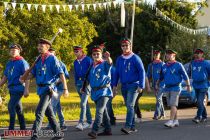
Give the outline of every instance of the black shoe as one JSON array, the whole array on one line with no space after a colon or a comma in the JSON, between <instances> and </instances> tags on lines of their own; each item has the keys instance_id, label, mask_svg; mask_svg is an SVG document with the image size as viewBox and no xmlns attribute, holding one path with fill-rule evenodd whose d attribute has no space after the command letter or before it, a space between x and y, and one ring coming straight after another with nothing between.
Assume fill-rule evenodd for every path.
<instances>
[{"instance_id":1,"label":"black shoe","mask_svg":"<svg viewBox=\"0 0 210 140\"><path fill-rule=\"evenodd\" d=\"M196 123L200 123L201 121L202 120L196 117L193 119L191 120Z\"/></svg>"},{"instance_id":2,"label":"black shoe","mask_svg":"<svg viewBox=\"0 0 210 140\"><path fill-rule=\"evenodd\" d=\"M110 121L111 126L112 125L116 125L116 121L114 120L112 121Z\"/></svg>"},{"instance_id":3,"label":"black shoe","mask_svg":"<svg viewBox=\"0 0 210 140\"><path fill-rule=\"evenodd\" d=\"M151 119L156 120L160 119L156 116L155 116Z\"/></svg>"},{"instance_id":4,"label":"black shoe","mask_svg":"<svg viewBox=\"0 0 210 140\"><path fill-rule=\"evenodd\" d=\"M56 136L51 139L52 140L63 140L65 138L61 136Z\"/></svg>"},{"instance_id":5,"label":"black shoe","mask_svg":"<svg viewBox=\"0 0 210 140\"><path fill-rule=\"evenodd\" d=\"M67 126L65 125L61 126L60 125L61 131L67 131Z\"/></svg>"},{"instance_id":6,"label":"black shoe","mask_svg":"<svg viewBox=\"0 0 210 140\"><path fill-rule=\"evenodd\" d=\"M206 123L207 122L207 118L202 118L200 122Z\"/></svg>"},{"instance_id":7,"label":"black shoe","mask_svg":"<svg viewBox=\"0 0 210 140\"><path fill-rule=\"evenodd\" d=\"M47 127L43 128L43 130L51 130L53 129L49 126L45 126Z\"/></svg>"},{"instance_id":8,"label":"black shoe","mask_svg":"<svg viewBox=\"0 0 210 140\"><path fill-rule=\"evenodd\" d=\"M134 128L132 128L130 129L131 133L138 132L138 130Z\"/></svg>"},{"instance_id":9,"label":"black shoe","mask_svg":"<svg viewBox=\"0 0 210 140\"><path fill-rule=\"evenodd\" d=\"M108 136L112 135L112 132L110 131L104 131L102 132L97 134L97 136Z\"/></svg>"},{"instance_id":10,"label":"black shoe","mask_svg":"<svg viewBox=\"0 0 210 140\"><path fill-rule=\"evenodd\" d=\"M131 133L131 130L127 128L121 128L121 131L126 134L127 134L127 135Z\"/></svg>"},{"instance_id":11,"label":"black shoe","mask_svg":"<svg viewBox=\"0 0 210 140\"><path fill-rule=\"evenodd\" d=\"M93 139L96 139L97 135L95 132L92 132L88 133L88 135L89 136Z\"/></svg>"},{"instance_id":12,"label":"black shoe","mask_svg":"<svg viewBox=\"0 0 210 140\"><path fill-rule=\"evenodd\" d=\"M31 140L38 140L38 137L37 136L33 136L32 135Z\"/></svg>"}]
</instances>

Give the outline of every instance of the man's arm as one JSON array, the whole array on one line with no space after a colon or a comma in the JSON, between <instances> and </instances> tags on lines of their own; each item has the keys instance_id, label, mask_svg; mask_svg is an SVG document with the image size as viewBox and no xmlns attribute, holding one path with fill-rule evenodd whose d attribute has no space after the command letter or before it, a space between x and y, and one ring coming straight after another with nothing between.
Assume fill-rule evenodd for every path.
<instances>
[{"instance_id":1,"label":"man's arm","mask_svg":"<svg viewBox=\"0 0 210 140\"><path fill-rule=\"evenodd\" d=\"M63 73L60 74L60 79L63 85L64 95L64 97L68 97L69 95L67 84L65 77Z\"/></svg>"},{"instance_id":2,"label":"man's arm","mask_svg":"<svg viewBox=\"0 0 210 140\"><path fill-rule=\"evenodd\" d=\"M0 82L0 87L6 83L7 81L7 77L4 75Z\"/></svg>"}]
</instances>

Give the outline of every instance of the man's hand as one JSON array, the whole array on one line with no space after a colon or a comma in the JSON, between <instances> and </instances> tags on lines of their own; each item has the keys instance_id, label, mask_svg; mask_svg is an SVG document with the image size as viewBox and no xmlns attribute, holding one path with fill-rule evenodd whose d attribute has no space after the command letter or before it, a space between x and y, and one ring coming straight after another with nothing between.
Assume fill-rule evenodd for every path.
<instances>
[{"instance_id":1,"label":"man's hand","mask_svg":"<svg viewBox=\"0 0 210 140\"><path fill-rule=\"evenodd\" d=\"M148 93L151 93L152 91L150 87L147 87L146 89Z\"/></svg>"},{"instance_id":2,"label":"man's hand","mask_svg":"<svg viewBox=\"0 0 210 140\"><path fill-rule=\"evenodd\" d=\"M187 85L187 91L190 92L192 91L192 89L190 85Z\"/></svg>"},{"instance_id":3,"label":"man's hand","mask_svg":"<svg viewBox=\"0 0 210 140\"><path fill-rule=\"evenodd\" d=\"M29 91L30 90L26 89L24 90L24 94L23 94L26 99L29 95Z\"/></svg>"},{"instance_id":4,"label":"man's hand","mask_svg":"<svg viewBox=\"0 0 210 140\"><path fill-rule=\"evenodd\" d=\"M112 90L113 92L113 96L114 98L117 94L117 87L114 86Z\"/></svg>"},{"instance_id":5,"label":"man's hand","mask_svg":"<svg viewBox=\"0 0 210 140\"><path fill-rule=\"evenodd\" d=\"M22 74L19 79L19 80L22 84L26 82L25 81L22 76Z\"/></svg>"},{"instance_id":6,"label":"man's hand","mask_svg":"<svg viewBox=\"0 0 210 140\"><path fill-rule=\"evenodd\" d=\"M65 90L64 90L63 94L64 98L67 98L69 95L68 89L67 89Z\"/></svg>"},{"instance_id":7,"label":"man's hand","mask_svg":"<svg viewBox=\"0 0 210 140\"><path fill-rule=\"evenodd\" d=\"M143 89L139 87L138 87L137 91L140 93L142 93Z\"/></svg>"}]
</instances>

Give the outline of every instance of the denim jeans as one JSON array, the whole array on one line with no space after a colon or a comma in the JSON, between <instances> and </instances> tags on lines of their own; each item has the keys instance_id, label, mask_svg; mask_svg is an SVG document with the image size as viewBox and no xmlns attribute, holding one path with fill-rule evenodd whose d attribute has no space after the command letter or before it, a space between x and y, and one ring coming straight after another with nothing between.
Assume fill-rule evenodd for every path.
<instances>
[{"instance_id":1,"label":"denim jeans","mask_svg":"<svg viewBox=\"0 0 210 140\"><path fill-rule=\"evenodd\" d=\"M23 111L22 105L21 100L20 102L22 95L23 97L23 93L16 93L14 94L10 93L10 99L8 105L8 109L10 117L9 126L8 130L9 129L10 130L14 130L15 123L16 113L17 113L18 118L20 126L21 131L22 130L26 129L24 116Z\"/></svg>"},{"instance_id":2,"label":"denim jeans","mask_svg":"<svg viewBox=\"0 0 210 140\"><path fill-rule=\"evenodd\" d=\"M109 100L107 103L107 108L108 114L110 118L110 123L112 123L110 124L115 123L116 118L115 118L113 109L112 105L112 101L113 99L111 96Z\"/></svg>"},{"instance_id":3,"label":"denim jeans","mask_svg":"<svg viewBox=\"0 0 210 140\"><path fill-rule=\"evenodd\" d=\"M86 115L87 123L91 124L92 122L92 118L89 104L88 103L88 99L89 95L85 93L81 93L80 90L82 87L82 85L78 85L76 86L77 90L77 91L79 95L81 100L80 105L80 116L79 123L84 123L84 121Z\"/></svg>"},{"instance_id":4,"label":"denim jeans","mask_svg":"<svg viewBox=\"0 0 210 140\"><path fill-rule=\"evenodd\" d=\"M62 95L63 91L58 91L58 98L54 98L56 97L52 96L51 102L53 109L53 111L56 117L56 113L58 115L59 121L61 127L65 125L64 115L63 114L60 102L60 99ZM50 124L47 125L50 126Z\"/></svg>"},{"instance_id":5,"label":"denim jeans","mask_svg":"<svg viewBox=\"0 0 210 140\"><path fill-rule=\"evenodd\" d=\"M156 107L155 111L154 116L155 117L165 116L164 107L162 99L163 93L163 89L161 88L157 91L153 91L155 92L156 100Z\"/></svg>"},{"instance_id":6,"label":"denim jeans","mask_svg":"<svg viewBox=\"0 0 210 140\"><path fill-rule=\"evenodd\" d=\"M96 101L95 100L96 107L96 111L95 120L93 124L92 131L92 132L97 133L102 122L104 125L104 129L105 127L104 131L111 131L111 127L110 120L107 110L107 103L110 97L103 96L101 97Z\"/></svg>"},{"instance_id":7,"label":"denim jeans","mask_svg":"<svg viewBox=\"0 0 210 140\"><path fill-rule=\"evenodd\" d=\"M34 137L38 137L37 132L39 132L41 128L42 123L44 115L45 114L48 119L49 122L55 134L56 133L61 131L59 126L56 120L56 118L53 111L51 103L51 96L49 92L42 94L38 97L40 97L40 100L36 109L36 110L35 114L36 118L33 125L32 130L34 131L33 136Z\"/></svg>"},{"instance_id":8,"label":"denim jeans","mask_svg":"<svg viewBox=\"0 0 210 140\"><path fill-rule=\"evenodd\" d=\"M122 90L122 95L124 99L126 106L127 110L126 119L125 128L135 128L135 117L134 106L139 93L137 90L139 88L136 86L132 87L130 87L124 88L122 86L121 92Z\"/></svg>"},{"instance_id":9,"label":"denim jeans","mask_svg":"<svg viewBox=\"0 0 210 140\"><path fill-rule=\"evenodd\" d=\"M135 110L135 114L136 114L138 118L142 118L142 114L139 106L139 101L140 97L144 94L143 93L142 91L141 93L139 93L135 103L134 110Z\"/></svg>"},{"instance_id":10,"label":"denim jeans","mask_svg":"<svg viewBox=\"0 0 210 140\"><path fill-rule=\"evenodd\" d=\"M204 100L207 93L208 88L207 90L207 88L203 89L195 89L195 92L197 101L197 105L198 111L197 109L197 114L196 118L200 119L205 118L207 118L207 113L206 108L204 104Z\"/></svg>"}]
</instances>

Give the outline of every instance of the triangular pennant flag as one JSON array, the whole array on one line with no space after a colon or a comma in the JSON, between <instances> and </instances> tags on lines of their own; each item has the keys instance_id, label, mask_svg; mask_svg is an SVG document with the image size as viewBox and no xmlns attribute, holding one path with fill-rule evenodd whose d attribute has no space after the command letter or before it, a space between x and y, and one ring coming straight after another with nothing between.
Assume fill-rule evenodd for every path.
<instances>
[{"instance_id":1,"label":"triangular pennant flag","mask_svg":"<svg viewBox=\"0 0 210 140\"><path fill-rule=\"evenodd\" d=\"M116 8L117 2L118 1L113 1L114 8Z\"/></svg>"},{"instance_id":2,"label":"triangular pennant flag","mask_svg":"<svg viewBox=\"0 0 210 140\"><path fill-rule=\"evenodd\" d=\"M42 5L42 10L45 14L46 9L46 5Z\"/></svg>"},{"instance_id":3,"label":"triangular pennant flag","mask_svg":"<svg viewBox=\"0 0 210 140\"><path fill-rule=\"evenodd\" d=\"M20 9L22 10L24 6L24 4L22 3L20 3Z\"/></svg>"},{"instance_id":4,"label":"triangular pennant flag","mask_svg":"<svg viewBox=\"0 0 210 140\"><path fill-rule=\"evenodd\" d=\"M70 11L70 13L72 9L72 5L68 5Z\"/></svg>"},{"instance_id":5,"label":"triangular pennant flag","mask_svg":"<svg viewBox=\"0 0 210 140\"><path fill-rule=\"evenodd\" d=\"M101 10L102 4L103 3L98 3L99 10L100 8Z\"/></svg>"},{"instance_id":6,"label":"triangular pennant flag","mask_svg":"<svg viewBox=\"0 0 210 140\"><path fill-rule=\"evenodd\" d=\"M64 12L66 9L66 5L62 5Z\"/></svg>"},{"instance_id":7,"label":"triangular pennant flag","mask_svg":"<svg viewBox=\"0 0 210 140\"><path fill-rule=\"evenodd\" d=\"M31 6L31 4L27 4L27 7L30 12L31 9L32 4Z\"/></svg>"},{"instance_id":8,"label":"triangular pennant flag","mask_svg":"<svg viewBox=\"0 0 210 140\"><path fill-rule=\"evenodd\" d=\"M13 8L14 10L16 8L16 4L18 4L14 2L11 3Z\"/></svg>"},{"instance_id":9,"label":"triangular pennant flag","mask_svg":"<svg viewBox=\"0 0 210 140\"><path fill-rule=\"evenodd\" d=\"M82 8L83 13L84 11L85 5L83 4L81 6Z\"/></svg>"},{"instance_id":10,"label":"triangular pennant flag","mask_svg":"<svg viewBox=\"0 0 210 140\"><path fill-rule=\"evenodd\" d=\"M37 12L39 4L34 4L35 9Z\"/></svg>"},{"instance_id":11,"label":"triangular pennant flag","mask_svg":"<svg viewBox=\"0 0 210 140\"><path fill-rule=\"evenodd\" d=\"M60 7L60 5L55 5L56 8L58 13L59 13Z\"/></svg>"},{"instance_id":12,"label":"triangular pennant flag","mask_svg":"<svg viewBox=\"0 0 210 140\"><path fill-rule=\"evenodd\" d=\"M107 2L103 3L104 8L106 9L107 3L105 3Z\"/></svg>"},{"instance_id":13,"label":"triangular pennant flag","mask_svg":"<svg viewBox=\"0 0 210 140\"><path fill-rule=\"evenodd\" d=\"M111 2L107 2L108 6L111 7Z\"/></svg>"},{"instance_id":14,"label":"triangular pennant flag","mask_svg":"<svg viewBox=\"0 0 210 140\"><path fill-rule=\"evenodd\" d=\"M8 4L8 2L4 2L4 7L7 8Z\"/></svg>"},{"instance_id":15,"label":"triangular pennant flag","mask_svg":"<svg viewBox=\"0 0 210 140\"><path fill-rule=\"evenodd\" d=\"M76 12L78 9L79 5L75 5Z\"/></svg>"},{"instance_id":16,"label":"triangular pennant flag","mask_svg":"<svg viewBox=\"0 0 210 140\"><path fill-rule=\"evenodd\" d=\"M125 11L124 2L122 2L121 5L121 27L125 27Z\"/></svg>"},{"instance_id":17,"label":"triangular pennant flag","mask_svg":"<svg viewBox=\"0 0 210 140\"><path fill-rule=\"evenodd\" d=\"M87 8L89 11L90 5L90 4L87 4Z\"/></svg>"},{"instance_id":18,"label":"triangular pennant flag","mask_svg":"<svg viewBox=\"0 0 210 140\"><path fill-rule=\"evenodd\" d=\"M93 4L93 8L95 12L96 10L96 4Z\"/></svg>"},{"instance_id":19,"label":"triangular pennant flag","mask_svg":"<svg viewBox=\"0 0 210 140\"><path fill-rule=\"evenodd\" d=\"M53 9L53 5L49 5L50 9L51 13Z\"/></svg>"}]
</instances>

